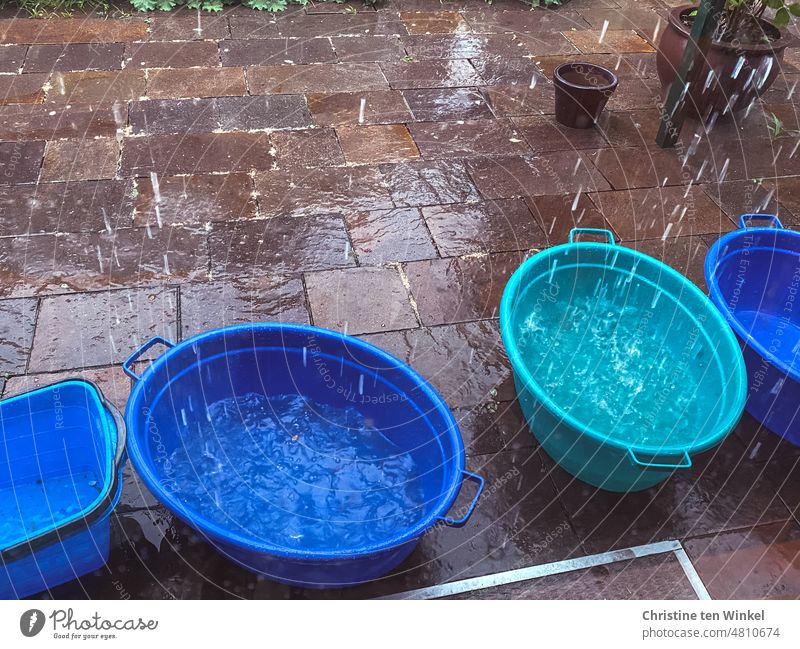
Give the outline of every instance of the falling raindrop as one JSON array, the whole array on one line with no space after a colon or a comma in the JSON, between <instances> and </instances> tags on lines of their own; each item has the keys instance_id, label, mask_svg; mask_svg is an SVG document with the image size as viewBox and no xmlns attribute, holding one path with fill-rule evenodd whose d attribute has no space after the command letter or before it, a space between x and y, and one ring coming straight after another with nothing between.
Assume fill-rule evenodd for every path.
<instances>
[{"instance_id":1,"label":"falling raindrop","mask_svg":"<svg viewBox=\"0 0 800 649\"><path fill-rule=\"evenodd\" d=\"M582 158L579 156L576 161L575 167L574 167L573 171L573 175L574 177L577 173L579 168L582 161Z\"/></svg>"},{"instance_id":2,"label":"falling raindrop","mask_svg":"<svg viewBox=\"0 0 800 649\"><path fill-rule=\"evenodd\" d=\"M685 192L683 196L684 199L687 198L692 188L694 181L694 179L690 179Z\"/></svg>"},{"instance_id":3,"label":"falling raindrop","mask_svg":"<svg viewBox=\"0 0 800 649\"><path fill-rule=\"evenodd\" d=\"M773 158L772 165L774 166L776 163L779 156L782 151L783 145L779 146Z\"/></svg>"},{"instance_id":4,"label":"falling raindrop","mask_svg":"<svg viewBox=\"0 0 800 649\"><path fill-rule=\"evenodd\" d=\"M662 24L661 18L659 17L654 30L652 38L652 42L655 43L657 40L658 35L660 31Z\"/></svg>"},{"instance_id":5,"label":"falling raindrop","mask_svg":"<svg viewBox=\"0 0 800 649\"><path fill-rule=\"evenodd\" d=\"M303 347L302 354L303 362L303 366L307 368L307 347Z\"/></svg>"},{"instance_id":6,"label":"falling raindrop","mask_svg":"<svg viewBox=\"0 0 800 649\"><path fill-rule=\"evenodd\" d=\"M605 19L603 24L601 30L598 40L598 43L602 43L606 35L609 25L609 20Z\"/></svg>"},{"instance_id":7,"label":"falling raindrop","mask_svg":"<svg viewBox=\"0 0 800 649\"><path fill-rule=\"evenodd\" d=\"M727 174L730 161L730 158L726 158L719 175L718 182L721 183L723 182Z\"/></svg>"},{"instance_id":8,"label":"falling raindrop","mask_svg":"<svg viewBox=\"0 0 800 649\"><path fill-rule=\"evenodd\" d=\"M794 157L795 154L800 146L800 140L799 138L789 155L790 158Z\"/></svg>"},{"instance_id":9,"label":"falling raindrop","mask_svg":"<svg viewBox=\"0 0 800 649\"><path fill-rule=\"evenodd\" d=\"M101 211L103 218L105 228L108 234L112 234L113 230L112 228L106 211L105 208L101 207Z\"/></svg>"},{"instance_id":10,"label":"falling raindrop","mask_svg":"<svg viewBox=\"0 0 800 649\"><path fill-rule=\"evenodd\" d=\"M536 86L537 82L537 76L535 72L531 77L531 80L529 85L529 89L533 90Z\"/></svg>"},{"instance_id":11,"label":"falling raindrop","mask_svg":"<svg viewBox=\"0 0 800 649\"><path fill-rule=\"evenodd\" d=\"M773 66L774 58L771 56L766 59L764 66L766 68L764 73L758 83L758 88L761 88L767 80L771 72Z\"/></svg>"},{"instance_id":12,"label":"falling raindrop","mask_svg":"<svg viewBox=\"0 0 800 649\"><path fill-rule=\"evenodd\" d=\"M101 249L99 245L97 245L96 248L97 256L99 267L100 273L104 273L103 261Z\"/></svg>"},{"instance_id":13,"label":"falling raindrop","mask_svg":"<svg viewBox=\"0 0 800 649\"><path fill-rule=\"evenodd\" d=\"M364 375L360 373L359 380L358 389L359 395L363 395L364 383Z\"/></svg>"},{"instance_id":14,"label":"falling raindrop","mask_svg":"<svg viewBox=\"0 0 800 649\"><path fill-rule=\"evenodd\" d=\"M164 263L164 271L166 275L170 275L170 269L168 259L168 254L164 253L163 257Z\"/></svg>"},{"instance_id":15,"label":"falling raindrop","mask_svg":"<svg viewBox=\"0 0 800 649\"><path fill-rule=\"evenodd\" d=\"M735 80L738 76L745 63L745 60L743 56L740 56L733 71L732 70L731 77Z\"/></svg>"},{"instance_id":16,"label":"falling raindrop","mask_svg":"<svg viewBox=\"0 0 800 649\"><path fill-rule=\"evenodd\" d=\"M194 30L197 34L198 38L202 36L203 30L201 22L201 11L200 7L198 7L197 12L197 25L195 29L194 27Z\"/></svg>"},{"instance_id":17,"label":"falling raindrop","mask_svg":"<svg viewBox=\"0 0 800 649\"><path fill-rule=\"evenodd\" d=\"M796 89L797 85L797 81L794 81L796 82L792 85L786 98L787 100L791 100L792 97Z\"/></svg>"},{"instance_id":18,"label":"falling raindrop","mask_svg":"<svg viewBox=\"0 0 800 649\"><path fill-rule=\"evenodd\" d=\"M558 260L554 260L553 263L550 268L549 279L549 283L552 283L553 281L554 274L556 270L558 264Z\"/></svg>"},{"instance_id":19,"label":"falling raindrop","mask_svg":"<svg viewBox=\"0 0 800 649\"><path fill-rule=\"evenodd\" d=\"M661 238L661 242L666 241L673 226L673 223L669 222L671 223L668 223L663 234Z\"/></svg>"},{"instance_id":20,"label":"falling raindrop","mask_svg":"<svg viewBox=\"0 0 800 649\"><path fill-rule=\"evenodd\" d=\"M349 260L350 256L350 245L349 241L345 241L344 253L344 257L345 261Z\"/></svg>"},{"instance_id":21,"label":"falling raindrop","mask_svg":"<svg viewBox=\"0 0 800 649\"><path fill-rule=\"evenodd\" d=\"M361 98L360 101L359 115L358 120L359 124L363 124L365 119L366 98Z\"/></svg>"},{"instance_id":22,"label":"falling raindrop","mask_svg":"<svg viewBox=\"0 0 800 649\"><path fill-rule=\"evenodd\" d=\"M582 187L579 187L572 204L571 209L573 212L577 209L580 197L582 191Z\"/></svg>"}]
</instances>

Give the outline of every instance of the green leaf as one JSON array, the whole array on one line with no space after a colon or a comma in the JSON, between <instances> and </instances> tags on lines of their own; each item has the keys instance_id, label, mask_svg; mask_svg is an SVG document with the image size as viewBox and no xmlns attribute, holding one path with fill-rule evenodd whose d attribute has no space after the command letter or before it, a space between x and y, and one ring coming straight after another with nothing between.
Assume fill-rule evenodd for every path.
<instances>
[{"instance_id":1,"label":"green leaf","mask_svg":"<svg viewBox=\"0 0 800 649\"><path fill-rule=\"evenodd\" d=\"M789 4L788 8L791 14L795 16L800 16L800 3L794 3L790 5Z\"/></svg>"},{"instance_id":2,"label":"green leaf","mask_svg":"<svg viewBox=\"0 0 800 649\"><path fill-rule=\"evenodd\" d=\"M784 27L790 22L791 16L788 9L785 7L781 7L776 13L774 19L774 24L778 27Z\"/></svg>"}]
</instances>

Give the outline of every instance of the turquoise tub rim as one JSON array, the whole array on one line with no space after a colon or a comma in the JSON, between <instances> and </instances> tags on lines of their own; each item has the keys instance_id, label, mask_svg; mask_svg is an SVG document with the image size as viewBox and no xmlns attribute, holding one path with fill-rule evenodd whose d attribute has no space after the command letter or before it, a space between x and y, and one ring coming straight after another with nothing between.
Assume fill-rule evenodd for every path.
<instances>
[{"instance_id":1,"label":"turquoise tub rim","mask_svg":"<svg viewBox=\"0 0 800 649\"><path fill-rule=\"evenodd\" d=\"M562 422L599 442L626 451L639 451L644 454L675 455L698 453L715 446L724 439L740 419L744 410L747 391L747 377L744 362L738 342L728 323L710 299L692 282L682 274L658 260L637 250L618 244L609 231L590 229L583 230L596 234L602 233L608 236L609 241L605 243L589 241L572 242L575 229L570 234L570 242L539 251L527 259L517 268L508 281L502 295L499 316L501 337L514 373L542 404ZM690 445L668 446L630 444L591 428L568 413L554 401L533 377L521 358L517 343L510 326L513 303L522 279L532 267L547 258L577 247L583 249L605 249L610 246L620 248L641 262L654 266L662 273L675 279L688 291L707 302L708 320L718 327L724 339L736 351L734 375L731 382L735 381L737 407L733 408L714 428L712 433Z\"/></svg>"}]
</instances>

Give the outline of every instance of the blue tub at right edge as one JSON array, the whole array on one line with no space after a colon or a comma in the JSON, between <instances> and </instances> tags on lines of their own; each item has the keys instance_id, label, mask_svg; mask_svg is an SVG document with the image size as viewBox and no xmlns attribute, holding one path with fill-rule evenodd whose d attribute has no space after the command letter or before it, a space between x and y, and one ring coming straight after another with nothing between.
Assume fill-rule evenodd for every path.
<instances>
[{"instance_id":1,"label":"blue tub at right edge","mask_svg":"<svg viewBox=\"0 0 800 649\"><path fill-rule=\"evenodd\" d=\"M742 347L748 378L747 411L770 430L795 445L800 446L800 233L785 229L776 215L746 214L741 217L739 229L720 238L710 249L705 262L705 275L711 298L734 330Z\"/></svg>"}]
</instances>

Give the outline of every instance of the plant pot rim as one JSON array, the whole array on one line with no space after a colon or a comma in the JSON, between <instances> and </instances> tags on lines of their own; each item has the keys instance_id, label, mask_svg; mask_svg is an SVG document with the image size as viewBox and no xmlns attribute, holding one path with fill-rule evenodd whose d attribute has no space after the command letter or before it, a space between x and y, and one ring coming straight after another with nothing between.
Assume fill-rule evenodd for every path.
<instances>
[{"instance_id":1,"label":"plant pot rim","mask_svg":"<svg viewBox=\"0 0 800 649\"><path fill-rule=\"evenodd\" d=\"M713 41L711 47L717 49L726 50L732 52L753 52L758 53L779 52L783 50L795 40L787 31L777 27L771 22L765 19L760 20L775 29L779 34L779 38L769 43L741 43L737 44ZM685 5L670 10L669 15L669 23L689 39L692 31L681 21L681 16L688 11L698 9L693 5Z\"/></svg>"},{"instance_id":2,"label":"plant pot rim","mask_svg":"<svg viewBox=\"0 0 800 649\"><path fill-rule=\"evenodd\" d=\"M555 81L571 89L578 90L590 90L605 91L614 90L618 84L618 77L610 70L601 65L586 62L576 61L561 64L554 69L553 75ZM576 84L564 78L560 73L568 69L573 70L580 67L597 71L607 79L610 77L610 81L604 85L582 84Z\"/></svg>"}]
</instances>

